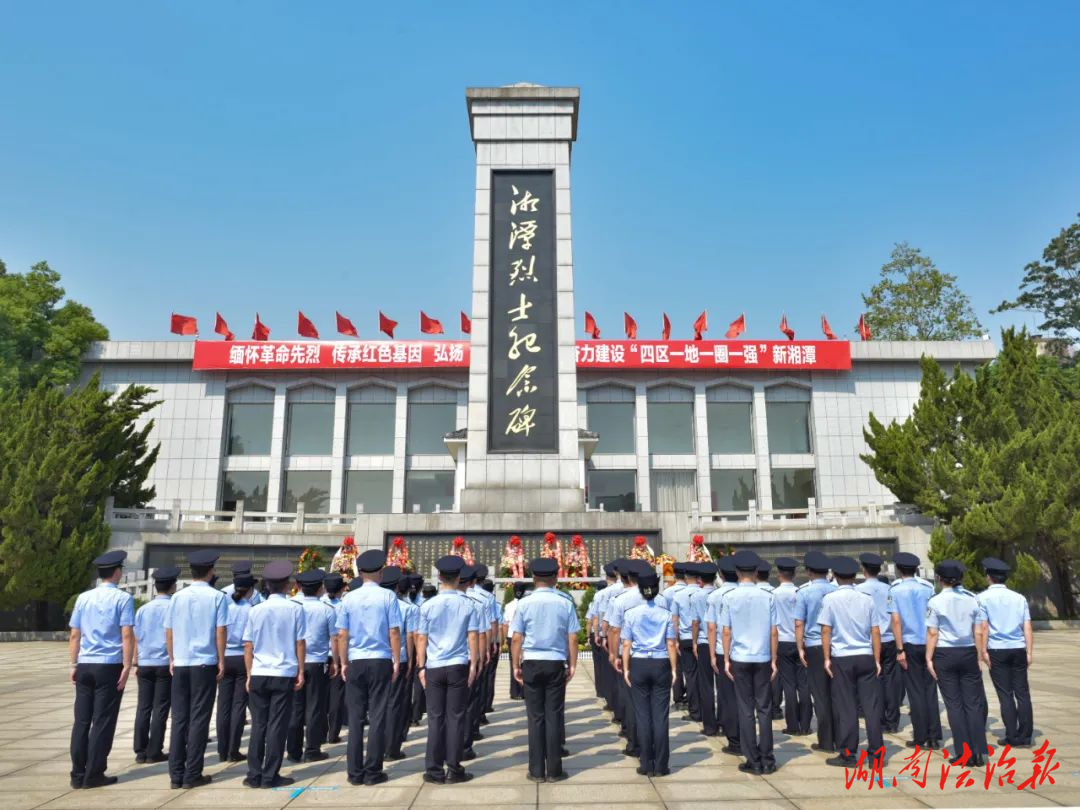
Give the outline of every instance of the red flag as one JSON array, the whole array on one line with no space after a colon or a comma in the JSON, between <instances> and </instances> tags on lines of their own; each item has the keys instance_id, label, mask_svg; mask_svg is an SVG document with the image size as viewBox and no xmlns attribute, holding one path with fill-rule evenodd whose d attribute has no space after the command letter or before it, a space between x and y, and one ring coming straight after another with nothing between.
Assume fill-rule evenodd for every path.
<instances>
[{"instance_id":1,"label":"red flag","mask_svg":"<svg viewBox=\"0 0 1080 810\"><path fill-rule=\"evenodd\" d=\"M731 323L725 335L725 339L735 339L745 331L745 315L740 313L740 316Z\"/></svg>"},{"instance_id":2,"label":"red flag","mask_svg":"<svg viewBox=\"0 0 1080 810\"><path fill-rule=\"evenodd\" d=\"M182 335L193 335L197 334L197 323L196 318L172 313L170 331L175 334Z\"/></svg>"},{"instance_id":3,"label":"red flag","mask_svg":"<svg viewBox=\"0 0 1080 810\"><path fill-rule=\"evenodd\" d=\"M835 340L837 336L833 333L826 317L823 313L821 319L821 325L822 331L828 340Z\"/></svg>"},{"instance_id":4,"label":"red flag","mask_svg":"<svg viewBox=\"0 0 1080 810\"><path fill-rule=\"evenodd\" d=\"M870 340L872 336L870 329L867 323L866 324L865 314L861 314L857 325L857 329L861 340L866 341Z\"/></svg>"},{"instance_id":5,"label":"red flag","mask_svg":"<svg viewBox=\"0 0 1080 810\"><path fill-rule=\"evenodd\" d=\"M298 311L298 322L297 331L300 336L315 339L319 339L319 335L317 330L313 323L300 311Z\"/></svg>"},{"instance_id":6,"label":"red flag","mask_svg":"<svg viewBox=\"0 0 1080 810\"><path fill-rule=\"evenodd\" d=\"M781 332L785 334L789 340L793 341L795 338L795 332L789 327L785 313L782 317L779 328Z\"/></svg>"},{"instance_id":7,"label":"red flag","mask_svg":"<svg viewBox=\"0 0 1080 810\"><path fill-rule=\"evenodd\" d=\"M671 324L669 319L665 312L663 315L663 319L662 340L666 341L670 339L671 328Z\"/></svg>"},{"instance_id":8,"label":"red flag","mask_svg":"<svg viewBox=\"0 0 1080 810\"><path fill-rule=\"evenodd\" d=\"M228 341L232 341L235 337L229 328L226 322L220 313L216 313L216 321L214 329L214 332L223 336L224 340Z\"/></svg>"},{"instance_id":9,"label":"red flag","mask_svg":"<svg viewBox=\"0 0 1080 810\"><path fill-rule=\"evenodd\" d=\"M420 331L425 334L443 334L444 330L441 324L438 320L428 317L422 310L420 313Z\"/></svg>"},{"instance_id":10,"label":"red flag","mask_svg":"<svg viewBox=\"0 0 1080 810\"><path fill-rule=\"evenodd\" d=\"M585 331L592 339L600 339L600 331L594 317L587 310L584 315L585 319Z\"/></svg>"},{"instance_id":11,"label":"red flag","mask_svg":"<svg viewBox=\"0 0 1080 810\"><path fill-rule=\"evenodd\" d=\"M269 339L270 329L261 322L258 312L256 315L256 320L252 336L252 340L261 341L265 341Z\"/></svg>"},{"instance_id":12,"label":"red flag","mask_svg":"<svg viewBox=\"0 0 1080 810\"><path fill-rule=\"evenodd\" d=\"M460 314L460 329L463 334L471 334L471 319L462 311Z\"/></svg>"},{"instance_id":13,"label":"red flag","mask_svg":"<svg viewBox=\"0 0 1080 810\"><path fill-rule=\"evenodd\" d=\"M380 311L379 314L379 330L386 334L392 339L394 338L394 330L399 323L387 317Z\"/></svg>"},{"instance_id":14,"label":"red flag","mask_svg":"<svg viewBox=\"0 0 1080 810\"><path fill-rule=\"evenodd\" d=\"M708 329L707 320L707 315L706 311L703 311L694 322L693 327L695 335L694 340L702 341L702 335Z\"/></svg>"},{"instance_id":15,"label":"red flag","mask_svg":"<svg viewBox=\"0 0 1080 810\"><path fill-rule=\"evenodd\" d=\"M338 312L335 312L336 318L336 325L337 331L341 334L354 337L358 337L357 331L350 319L342 315Z\"/></svg>"},{"instance_id":16,"label":"red flag","mask_svg":"<svg viewBox=\"0 0 1080 810\"><path fill-rule=\"evenodd\" d=\"M633 340L637 338L637 324L633 317L624 312L624 326L627 338Z\"/></svg>"}]
</instances>

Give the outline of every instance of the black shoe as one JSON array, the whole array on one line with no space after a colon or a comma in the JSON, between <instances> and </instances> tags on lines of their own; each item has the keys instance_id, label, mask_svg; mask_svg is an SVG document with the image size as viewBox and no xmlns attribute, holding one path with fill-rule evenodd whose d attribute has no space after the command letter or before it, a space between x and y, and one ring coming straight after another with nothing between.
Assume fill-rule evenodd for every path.
<instances>
[{"instance_id":1,"label":"black shoe","mask_svg":"<svg viewBox=\"0 0 1080 810\"><path fill-rule=\"evenodd\" d=\"M609 712L613 711L613 707L609 704L605 704L602 708L603 711L607 711Z\"/></svg>"},{"instance_id":2,"label":"black shoe","mask_svg":"<svg viewBox=\"0 0 1080 810\"><path fill-rule=\"evenodd\" d=\"M338 744L342 742L341 736L337 736L332 738L328 739L328 744ZM419 723L415 723L411 725L419 725Z\"/></svg>"},{"instance_id":3,"label":"black shoe","mask_svg":"<svg viewBox=\"0 0 1080 810\"><path fill-rule=\"evenodd\" d=\"M425 772L423 775L423 780L425 783L432 784L442 785L446 783L446 776L438 776Z\"/></svg>"},{"instance_id":4,"label":"black shoe","mask_svg":"<svg viewBox=\"0 0 1080 810\"><path fill-rule=\"evenodd\" d=\"M651 776L656 777L662 777L670 775L671 773L670 769L664 769L662 770L656 771L651 774Z\"/></svg>"},{"instance_id":5,"label":"black shoe","mask_svg":"<svg viewBox=\"0 0 1080 810\"><path fill-rule=\"evenodd\" d=\"M772 719L775 720L780 720L784 719L784 716L782 712L774 712L772 715Z\"/></svg>"},{"instance_id":6,"label":"black shoe","mask_svg":"<svg viewBox=\"0 0 1080 810\"><path fill-rule=\"evenodd\" d=\"M542 783L546 781L546 777L542 776L536 776L530 773L527 774L527 779L532 782L538 783Z\"/></svg>"},{"instance_id":7,"label":"black shoe","mask_svg":"<svg viewBox=\"0 0 1080 810\"><path fill-rule=\"evenodd\" d=\"M566 781L570 777L565 771L558 774L549 776L547 778L547 782L554 783Z\"/></svg>"},{"instance_id":8,"label":"black shoe","mask_svg":"<svg viewBox=\"0 0 1080 810\"><path fill-rule=\"evenodd\" d=\"M228 762L242 762L246 761L247 757L245 754L239 752L235 752L230 754L228 758Z\"/></svg>"},{"instance_id":9,"label":"black shoe","mask_svg":"<svg viewBox=\"0 0 1080 810\"><path fill-rule=\"evenodd\" d=\"M456 784L468 782L474 778L474 774L464 770L459 773L451 773L447 775L446 782L448 784Z\"/></svg>"},{"instance_id":10,"label":"black shoe","mask_svg":"<svg viewBox=\"0 0 1080 810\"><path fill-rule=\"evenodd\" d=\"M476 759L476 754L472 747L464 749L461 757L462 761L470 761Z\"/></svg>"},{"instance_id":11,"label":"black shoe","mask_svg":"<svg viewBox=\"0 0 1080 810\"><path fill-rule=\"evenodd\" d=\"M246 777L242 783L245 787L257 789L261 787L261 778L257 779L254 779L250 777Z\"/></svg>"},{"instance_id":12,"label":"black shoe","mask_svg":"<svg viewBox=\"0 0 1080 810\"><path fill-rule=\"evenodd\" d=\"M303 759L302 755L298 755L288 754L286 757L287 761L294 763L301 763Z\"/></svg>"},{"instance_id":13,"label":"black shoe","mask_svg":"<svg viewBox=\"0 0 1080 810\"><path fill-rule=\"evenodd\" d=\"M347 777L347 780L350 785L357 786L362 786L365 784L362 777Z\"/></svg>"},{"instance_id":14,"label":"black shoe","mask_svg":"<svg viewBox=\"0 0 1080 810\"><path fill-rule=\"evenodd\" d=\"M118 782L118 777L114 776L106 776L102 775L91 779L89 778L85 779L83 785L84 789L89 789L107 786L115 784Z\"/></svg>"},{"instance_id":15,"label":"black shoe","mask_svg":"<svg viewBox=\"0 0 1080 810\"><path fill-rule=\"evenodd\" d=\"M560 750L560 754L562 757L566 757L570 756L570 752L568 748L564 747L563 746Z\"/></svg>"},{"instance_id":16,"label":"black shoe","mask_svg":"<svg viewBox=\"0 0 1080 810\"><path fill-rule=\"evenodd\" d=\"M628 737L625 731L620 729L620 730L617 734L618 737L624 738Z\"/></svg>"},{"instance_id":17,"label":"black shoe","mask_svg":"<svg viewBox=\"0 0 1080 810\"><path fill-rule=\"evenodd\" d=\"M190 789L204 786L212 782L212 777L206 774L202 774L191 781L185 781L182 785L183 789Z\"/></svg>"},{"instance_id":18,"label":"black shoe","mask_svg":"<svg viewBox=\"0 0 1080 810\"><path fill-rule=\"evenodd\" d=\"M826 759L825 763L831 766L849 768L853 768L857 765L857 760L849 759L843 756L837 756Z\"/></svg>"},{"instance_id":19,"label":"black shoe","mask_svg":"<svg viewBox=\"0 0 1080 810\"><path fill-rule=\"evenodd\" d=\"M893 726L886 726L882 729L884 733L894 734L899 733L899 725Z\"/></svg>"},{"instance_id":20,"label":"black shoe","mask_svg":"<svg viewBox=\"0 0 1080 810\"><path fill-rule=\"evenodd\" d=\"M474 741L477 741L485 739L485 735L484 735L480 732L478 731L474 733L473 738Z\"/></svg>"},{"instance_id":21,"label":"black shoe","mask_svg":"<svg viewBox=\"0 0 1080 810\"><path fill-rule=\"evenodd\" d=\"M147 756L147 763L156 763L167 762L169 758L168 753L163 752L156 754Z\"/></svg>"},{"instance_id":22,"label":"black shoe","mask_svg":"<svg viewBox=\"0 0 1080 810\"><path fill-rule=\"evenodd\" d=\"M389 781L389 777L385 772L381 772L371 777L365 777L363 783L366 786L372 786L384 783Z\"/></svg>"},{"instance_id":23,"label":"black shoe","mask_svg":"<svg viewBox=\"0 0 1080 810\"><path fill-rule=\"evenodd\" d=\"M170 789L177 790L182 789L183 786L181 782L171 781L170 784Z\"/></svg>"},{"instance_id":24,"label":"black shoe","mask_svg":"<svg viewBox=\"0 0 1080 810\"><path fill-rule=\"evenodd\" d=\"M740 772L749 773L756 775L762 775L763 773L761 768L754 766L747 762L739 763L738 769Z\"/></svg>"},{"instance_id":25,"label":"black shoe","mask_svg":"<svg viewBox=\"0 0 1080 810\"><path fill-rule=\"evenodd\" d=\"M773 765L768 765L763 767L762 772L763 774L768 775L773 774L777 772L777 767L774 763Z\"/></svg>"},{"instance_id":26,"label":"black shoe","mask_svg":"<svg viewBox=\"0 0 1080 810\"><path fill-rule=\"evenodd\" d=\"M641 766L636 767L636 773L640 775L647 776L651 776L652 772Z\"/></svg>"},{"instance_id":27,"label":"black shoe","mask_svg":"<svg viewBox=\"0 0 1080 810\"><path fill-rule=\"evenodd\" d=\"M796 729L787 728L781 729L781 733L791 736L799 736L800 732Z\"/></svg>"},{"instance_id":28,"label":"black shoe","mask_svg":"<svg viewBox=\"0 0 1080 810\"><path fill-rule=\"evenodd\" d=\"M389 761L399 761L404 759L408 756L402 752L399 751L394 753L389 753L385 755L385 759Z\"/></svg>"},{"instance_id":29,"label":"black shoe","mask_svg":"<svg viewBox=\"0 0 1080 810\"><path fill-rule=\"evenodd\" d=\"M836 749L831 747L825 747L818 743L811 743L811 749L817 751L829 753L836 753Z\"/></svg>"},{"instance_id":30,"label":"black shoe","mask_svg":"<svg viewBox=\"0 0 1080 810\"><path fill-rule=\"evenodd\" d=\"M723 754L724 753L740 756L742 755L741 748L737 748L733 746L729 745L725 745L722 749Z\"/></svg>"},{"instance_id":31,"label":"black shoe","mask_svg":"<svg viewBox=\"0 0 1080 810\"><path fill-rule=\"evenodd\" d=\"M72 777L70 780L70 787L77 790L83 788L83 778L79 778Z\"/></svg>"},{"instance_id":32,"label":"black shoe","mask_svg":"<svg viewBox=\"0 0 1080 810\"><path fill-rule=\"evenodd\" d=\"M906 748L912 749L919 748L923 750L928 750L928 747L925 742L920 742L913 740L909 740L904 743Z\"/></svg>"},{"instance_id":33,"label":"black shoe","mask_svg":"<svg viewBox=\"0 0 1080 810\"><path fill-rule=\"evenodd\" d=\"M135 760L136 764L146 764L148 760L144 753L136 756Z\"/></svg>"},{"instance_id":34,"label":"black shoe","mask_svg":"<svg viewBox=\"0 0 1080 810\"><path fill-rule=\"evenodd\" d=\"M482 715L479 720L479 725L484 726L489 725L490 722L487 717Z\"/></svg>"},{"instance_id":35,"label":"black shoe","mask_svg":"<svg viewBox=\"0 0 1080 810\"><path fill-rule=\"evenodd\" d=\"M303 758L303 762L314 762L323 761L329 759L329 755L327 753L320 751L305 754Z\"/></svg>"},{"instance_id":36,"label":"black shoe","mask_svg":"<svg viewBox=\"0 0 1080 810\"><path fill-rule=\"evenodd\" d=\"M923 747L929 750L938 750L943 747L943 743L941 739L935 739L931 740L928 740Z\"/></svg>"},{"instance_id":37,"label":"black shoe","mask_svg":"<svg viewBox=\"0 0 1080 810\"><path fill-rule=\"evenodd\" d=\"M261 787L269 789L282 787L286 787L292 785L296 782L296 778L280 776L275 777L271 783L267 784L261 784Z\"/></svg>"}]
</instances>

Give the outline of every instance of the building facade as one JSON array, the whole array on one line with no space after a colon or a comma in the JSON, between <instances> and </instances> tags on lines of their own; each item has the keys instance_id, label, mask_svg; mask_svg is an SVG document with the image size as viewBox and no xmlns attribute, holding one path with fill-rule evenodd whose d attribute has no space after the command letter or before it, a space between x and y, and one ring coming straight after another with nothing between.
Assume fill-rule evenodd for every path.
<instances>
[{"instance_id":1,"label":"building facade","mask_svg":"<svg viewBox=\"0 0 1080 810\"><path fill-rule=\"evenodd\" d=\"M192 546L214 544L228 557L263 558L313 545L333 549L350 533L361 547L385 546L393 536L404 536L423 565L443 553L454 535L472 537L485 562L494 563L509 533L537 544L544 531L583 535L599 554L617 551L639 535L681 560L693 533L722 548L750 545L769 557L818 547L835 552L911 550L925 556L928 525L898 506L858 456L866 450L862 432L871 412L884 422L907 417L918 397L921 355L970 370L996 354L991 342L592 341L576 341L571 231L570 154L577 132L578 90L523 85L466 92L477 162L471 337L465 341L104 342L92 347L84 368L110 390L137 383L154 388L161 403L151 415L161 451L150 478L158 498L149 510L110 509L114 546L128 549L134 567L155 568Z\"/></svg>"}]
</instances>

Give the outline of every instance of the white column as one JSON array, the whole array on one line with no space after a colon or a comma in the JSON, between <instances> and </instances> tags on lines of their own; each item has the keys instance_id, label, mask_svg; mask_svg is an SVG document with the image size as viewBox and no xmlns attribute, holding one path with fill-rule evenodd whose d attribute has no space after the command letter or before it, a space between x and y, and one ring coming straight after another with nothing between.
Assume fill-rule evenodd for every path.
<instances>
[{"instance_id":1,"label":"white column","mask_svg":"<svg viewBox=\"0 0 1080 810\"><path fill-rule=\"evenodd\" d=\"M272 512L279 511L281 507L281 497L284 490L284 483L283 479L284 471L287 410L287 389L283 383L279 383L275 386L269 470L266 511Z\"/></svg>"},{"instance_id":2,"label":"white column","mask_svg":"<svg viewBox=\"0 0 1080 810\"><path fill-rule=\"evenodd\" d=\"M767 511L773 509L771 487L771 466L767 426L765 386L763 382L757 380L754 384L753 401L753 421L754 443L756 458L756 502L758 511Z\"/></svg>"},{"instance_id":3,"label":"white column","mask_svg":"<svg viewBox=\"0 0 1080 810\"><path fill-rule=\"evenodd\" d=\"M641 511L651 511L650 461L648 431L647 406L647 390L644 383L637 383L635 387L635 450L637 462L637 499L641 506Z\"/></svg>"},{"instance_id":4,"label":"white column","mask_svg":"<svg viewBox=\"0 0 1080 810\"><path fill-rule=\"evenodd\" d=\"M352 511L355 506L344 505L345 473L345 451L347 428L347 393L344 383L338 383L335 390L335 400L330 475L330 494L327 509L330 514Z\"/></svg>"},{"instance_id":5,"label":"white column","mask_svg":"<svg viewBox=\"0 0 1080 810\"><path fill-rule=\"evenodd\" d=\"M395 513L410 511L404 506L405 490L405 467L408 389L405 384L399 382L396 389L395 408L395 425L394 460L391 510Z\"/></svg>"},{"instance_id":6,"label":"white column","mask_svg":"<svg viewBox=\"0 0 1080 810\"><path fill-rule=\"evenodd\" d=\"M710 458L707 415L706 387L702 381L695 384L694 399L695 450L697 462L697 500L700 511L712 511L711 497Z\"/></svg>"}]
</instances>

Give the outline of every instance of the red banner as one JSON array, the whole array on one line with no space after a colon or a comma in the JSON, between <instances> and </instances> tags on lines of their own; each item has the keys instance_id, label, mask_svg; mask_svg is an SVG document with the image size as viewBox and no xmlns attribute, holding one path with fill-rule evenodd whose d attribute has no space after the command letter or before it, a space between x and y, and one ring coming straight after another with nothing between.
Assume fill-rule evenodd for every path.
<instances>
[{"instance_id":1,"label":"red banner","mask_svg":"<svg viewBox=\"0 0 1080 810\"><path fill-rule=\"evenodd\" d=\"M297 370L469 368L470 348L468 341L278 341L255 342L195 341L193 370Z\"/></svg>"},{"instance_id":2,"label":"red banner","mask_svg":"<svg viewBox=\"0 0 1080 810\"><path fill-rule=\"evenodd\" d=\"M658 369L715 371L774 370L851 370L850 344L846 341L632 341L612 341L594 340L577 342L576 362L579 370L629 370Z\"/></svg>"}]
</instances>

